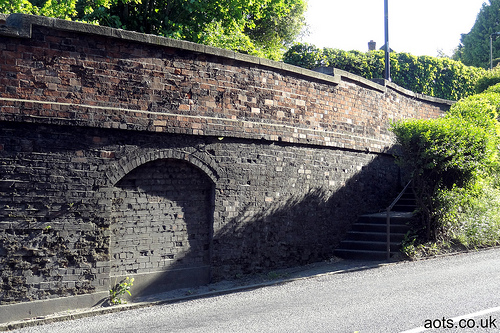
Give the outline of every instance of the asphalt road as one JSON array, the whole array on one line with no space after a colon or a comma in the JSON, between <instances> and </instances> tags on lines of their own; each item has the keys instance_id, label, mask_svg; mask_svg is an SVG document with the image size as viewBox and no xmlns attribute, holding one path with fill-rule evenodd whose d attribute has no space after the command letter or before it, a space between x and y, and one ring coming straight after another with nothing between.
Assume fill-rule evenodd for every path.
<instances>
[{"instance_id":1,"label":"asphalt road","mask_svg":"<svg viewBox=\"0 0 500 333\"><path fill-rule=\"evenodd\" d=\"M414 262L405 262L349 273L325 275L254 290L118 313L18 330L13 332L149 332L302 332L405 332L409 333L428 332L500 332L500 248L477 252ZM431 331L425 327L435 327Z\"/></svg>"}]
</instances>

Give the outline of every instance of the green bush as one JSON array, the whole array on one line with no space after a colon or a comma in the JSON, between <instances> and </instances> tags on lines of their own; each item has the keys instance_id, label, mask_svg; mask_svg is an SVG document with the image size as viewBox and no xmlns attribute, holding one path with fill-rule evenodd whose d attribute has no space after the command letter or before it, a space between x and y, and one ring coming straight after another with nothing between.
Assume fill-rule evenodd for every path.
<instances>
[{"instance_id":1,"label":"green bush","mask_svg":"<svg viewBox=\"0 0 500 333\"><path fill-rule=\"evenodd\" d=\"M496 67L491 70L484 72L482 76L478 79L476 85L475 84L475 89L478 94L483 92L490 87L499 83L500 83L500 67Z\"/></svg>"},{"instance_id":2,"label":"green bush","mask_svg":"<svg viewBox=\"0 0 500 333\"><path fill-rule=\"evenodd\" d=\"M304 68L308 69L312 69L326 65L325 64L325 58L322 50L312 45L304 43L299 43L294 45L287 50L286 55L287 63Z\"/></svg>"},{"instance_id":3,"label":"green bush","mask_svg":"<svg viewBox=\"0 0 500 333\"><path fill-rule=\"evenodd\" d=\"M471 121L466 121L456 117L446 117L441 119L423 120L409 120L394 124L392 128L405 155L402 164L412 167L417 175L424 175L427 179L431 180L439 186L444 186L448 188L455 184L465 185L474 179L474 173L489 164L492 146L491 137L486 129L478 126Z\"/></svg>"},{"instance_id":4,"label":"green bush","mask_svg":"<svg viewBox=\"0 0 500 333\"><path fill-rule=\"evenodd\" d=\"M500 93L494 92L495 89L500 90L500 84L495 86L481 94L471 96L458 102L453 105L447 115L447 117L451 117L459 119L463 121L471 122L480 127L488 131L492 135L497 136L500 134L499 130L498 113L500 109Z\"/></svg>"},{"instance_id":5,"label":"green bush","mask_svg":"<svg viewBox=\"0 0 500 333\"><path fill-rule=\"evenodd\" d=\"M486 178L479 181L474 189L467 189L457 187L447 191L443 190L439 191L434 199L437 208L436 217L439 218L441 228L440 235L442 240L451 240L468 248L472 247L475 248L500 244L500 192L498 188L490 183L490 179Z\"/></svg>"},{"instance_id":6,"label":"green bush","mask_svg":"<svg viewBox=\"0 0 500 333\"><path fill-rule=\"evenodd\" d=\"M479 77L485 73L485 69L465 66L460 62L445 58L438 58L426 56L416 56L406 53L391 53L390 56L392 81L398 85L414 92L446 99L457 100L474 94L476 90L475 85ZM321 66L334 67L368 79L383 78L385 63L385 51L372 51L364 53L357 51L346 51L328 48L320 49L308 44L296 44L286 52L283 58L284 62L310 69Z\"/></svg>"},{"instance_id":7,"label":"green bush","mask_svg":"<svg viewBox=\"0 0 500 333\"><path fill-rule=\"evenodd\" d=\"M415 253L415 238L420 243L431 242L433 248L439 243L457 243L467 247L487 246L500 243L500 188L498 179L499 169L499 133L498 110L500 102L499 86L492 87L482 94L472 96L455 103L444 118L427 120L405 120L393 124L392 129L401 148L401 155L397 157L398 163L408 171L412 178L422 222L415 227L413 240L407 244L407 251Z\"/></svg>"}]
</instances>

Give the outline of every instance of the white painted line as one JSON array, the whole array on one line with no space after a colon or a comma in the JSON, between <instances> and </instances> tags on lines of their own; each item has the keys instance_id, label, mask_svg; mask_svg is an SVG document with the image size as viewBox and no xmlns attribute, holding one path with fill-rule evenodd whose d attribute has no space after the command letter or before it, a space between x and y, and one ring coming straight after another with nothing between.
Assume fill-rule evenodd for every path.
<instances>
[{"instance_id":1,"label":"white painted line","mask_svg":"<svg viewBox=\"0 0 500 333\"><path fill-rule=\"evenodd\" d=\"M469 319L480 316L488 314L495 312L500 311L500 305L499 307L495 307L493 308L487 309L469 314L464 315L452 318L449 318L455 323L456 323L463 319ZM412 329L401 332L399 333L418 333L423 332L430 329L423 327L420 327Z\"/></svg>"}]
</instances>

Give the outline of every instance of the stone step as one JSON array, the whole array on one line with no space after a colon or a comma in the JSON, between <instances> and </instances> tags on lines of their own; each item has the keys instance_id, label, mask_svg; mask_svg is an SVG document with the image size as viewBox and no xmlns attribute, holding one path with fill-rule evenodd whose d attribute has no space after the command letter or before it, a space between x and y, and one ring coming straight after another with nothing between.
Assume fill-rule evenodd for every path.
<instances>
[{"instance_id":1,"label":"stone step","mask_svg":"<svg viewBox=\"0 0 500 333\"><path fill-rule=\"evenodd\" d=\"M380 213L366 214L359 216L357 223L364 223L383 224L385 225L387 220L387 216L386 212L378 212ZM391 224L397 225L400 224L404 225L414 216L413 212L409 212L391 211L390 214L390 218Z\"/></svg>"},{"instance_id":2,"label":"stone step","mask_svg":"<svg viewBox=\"0 0 500 333\"><path fill-rule=\"evenodd\" d=\"M417 206L414 204L399 204L394 206L394 211L403 212L413 212L416 210Z\"/></svg>"},{"instance_id":3,"label":"stone step","mask_svg":"<svg viewBox=\"0 0 500 333\"><path fill-rule=\"evenodd\" d=\"M373 232L353 231L349 231L347 234L346 239L358 241L366 241L385 242L387 238L386 232ZM401 242L404 238L406 234L404 233L391 233L391 241L397 242Z\"/></svg>"},{"instance_id":4,"label":"stone step","mask_svg":"<svg viewBox=\"0 0 500 333\"><path fill-rule=\"evenodd\" d=\"M358 219L352 226L346 237L335 251L335 255L347 259L382 260L387 259L387 212L383 211L378 213L361 215ZM415 199L412 192L408 192L403 194L397 203L389 213L390 219L390 231L391 235L390 240L390 255L398 253L401 247L401 243L404 238L406 233L410 230L408 223L413 218L416 207Z\"/></svg>"},{"instance_id":5,"label":"stone step","mask_svg":"<svg viewBox=\"0 0 500 333\"><path fill-rule=\"evenodd\" d=\"M352 225L351 230L354 231L370 233L386 233L387 228L385 224L367 223L356 223ZM395 224L391 223L390 230L391 233L403 234L407 233L410 229L408 225L404 224Z\"/></svg>"},{"instance_id":6,"label":"stone step","mask_svg":"<svg viewBox=\"0 0 500 333\"><path fill-rule=\"evenodd\" d=\"M387 221L385 213L362 215L359 221L353 224L351 230L347 234L346 239L341 242L338 248L335 252L337 256L347 259L383 260L387 258L386 250L387 246L386 242L387 238L386 232L387 228L386 223ZM406 223L412 218L413 214L406 212L391 212L391 255L398 253L401 247L401 243L410 228Z\"/></svg>"},{"instance_id":7,"label":"stone step","mask_svg":"<svg viewBox=\"0 0 500 333\"><path fill-rule=\"evenodd\" d=\"M335 255L341 258L347 259L360 260L383 260L387 259L387 255L386 251L364 251L360 250L342 249L338 249L335 251Z\"/></svg>"},{"instance_id":8,"label":"stone step","mask_svg":"<svg viewBox=\"0 0 500 333\"><path fill-rule=\"evenodd\" d=\"M380 251L385 252L387 247L387 243L385 241L381 242L373 241L369 241L347 240L343 240L338 248L350 250L369 251ZM390 248L391 252L398 252L400 248L401 244L400 242L394 242L391 240Z\"/></svg>"},{"instance_id":9,"label":"stone step","mask_svg":"<svg viewBox=\"0 0 500 333\"><path fill-rule=\"evenodd\" d=\"M393 208L392 210L398 212L411 212L415 211L417 207L416 202L414 198L406 198L402 197L396 204Z\"/></svg>"}]
</instances>

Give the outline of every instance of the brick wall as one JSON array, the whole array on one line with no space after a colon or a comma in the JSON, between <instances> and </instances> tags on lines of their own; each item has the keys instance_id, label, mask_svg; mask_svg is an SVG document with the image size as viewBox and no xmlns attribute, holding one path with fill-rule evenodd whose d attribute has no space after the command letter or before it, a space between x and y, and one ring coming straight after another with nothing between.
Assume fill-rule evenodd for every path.
<instances>
[{"instance_id":1,"label":"brick wall","mask_svg":"<svg viewBox=\"0 0 500 333\"><path fill-rule=\"evenodd\" d=\"M394 140L388 129L390 120L437 117L449 108L451 102L414 94L389 83L380 85L335 69L328 75L210 47L141 34L33 16L13 15L0 19L0 77L0 305L34 313L34 308L19 306L42 300L58 300L65 296L104 294L112 281L128 275L136 277L137 292L180 287L179 281L195 284L327 259L358 214L383 208L399 185L399 172L389 152Z\"/></svg>"},{"instance_id":2,"label":"brick wall","mask_svg":"<svg viewBox=\"0 0 500 333\"><path fill-rule=\"evenodd\" d=\"M2 57L0 95L2 99L1 120L61 124L200 135L229 136L308 144L382 152L393 144L387 129L389 121L410 117L436 117L449 106L448 101L419 96L407 91L403 94L389 88L338 70L334 76L311 72L293 66L199 45L128 32L123 38L115 38L125 32L63 21L13 15L30 26L30 38L3 37L0 50Z\"/></svg>"},{"instance_id":3,"label":"brick wall","mask_svg":"<svg viewBox=\"0 0 500 333\"><path fill-rule=\"evenodd\" d=\"M153 272L177 271L177 274L185 274L187 279L194 274L199 275L197 282L205 284L210 282L211 249L213 205L213 183L203 171L185 161L174 159L160 159L137 167L118 182L113 193L112 206L112 216L110 225L111 235L111 276L125 276L133 274L149 274Z\"/></svg>"}]
</instances>

